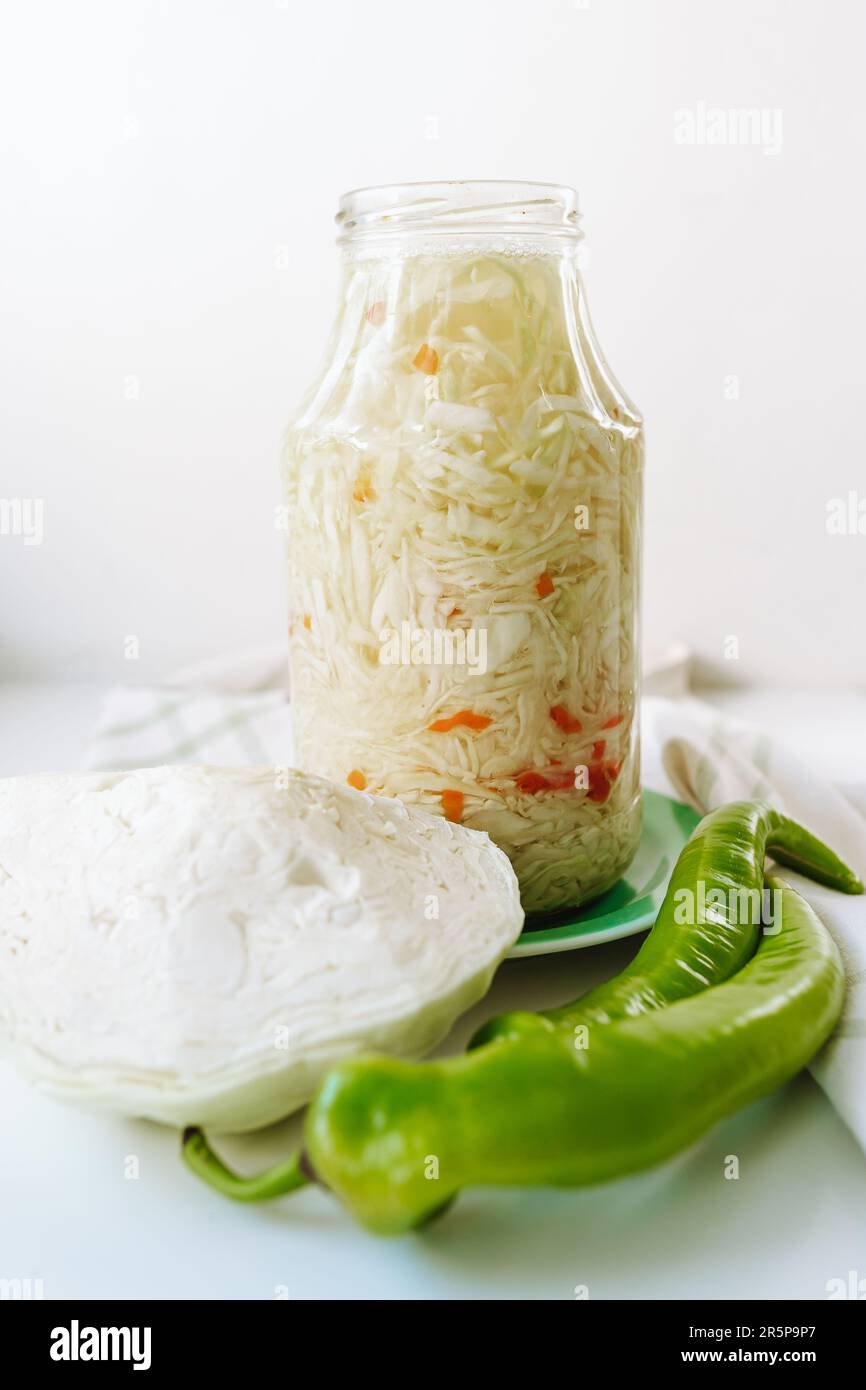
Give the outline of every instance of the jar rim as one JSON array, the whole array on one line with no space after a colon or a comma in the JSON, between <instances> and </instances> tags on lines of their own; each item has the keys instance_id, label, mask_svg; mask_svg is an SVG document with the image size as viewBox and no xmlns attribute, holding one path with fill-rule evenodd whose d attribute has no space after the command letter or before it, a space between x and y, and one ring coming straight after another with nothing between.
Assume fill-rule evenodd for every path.
<instances>
[{"instance_id":1,"label":"jar rim","mask_svg":"<svg viewBox=\"0 0 866 1390\"><path fill-rule=\"evenodd\" d=\"M549 236L570 241L581 240L577 191L567 185L527 180L479 180L405 182L359 187L341 195L336 216L340 243L359 238L376 240L419 232L436 237L481 233L517 235Z\"/></svg>"}]
</instances>

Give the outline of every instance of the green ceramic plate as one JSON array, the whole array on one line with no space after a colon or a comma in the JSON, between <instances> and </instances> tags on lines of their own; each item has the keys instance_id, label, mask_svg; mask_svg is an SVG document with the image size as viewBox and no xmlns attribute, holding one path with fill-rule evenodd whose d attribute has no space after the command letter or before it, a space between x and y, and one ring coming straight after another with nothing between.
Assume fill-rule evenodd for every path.
<instances>
[{"instance_id":1,"label":"green ceramic plate","mask_svg":"<svg viewBox=\"0 0 866 1390\"><path fill-rule=\"evenodd\" d=\"M509 954L513 957L524 957L573 950L628 936L648 928L654 921L662 901L675 863L683 846L700 818L690 807L653 791L645 790L643 794L643 820L641 840L635 858L622 878L604 895L581 908L527 917L523 932Z\"/></svg>"}]
</instances>

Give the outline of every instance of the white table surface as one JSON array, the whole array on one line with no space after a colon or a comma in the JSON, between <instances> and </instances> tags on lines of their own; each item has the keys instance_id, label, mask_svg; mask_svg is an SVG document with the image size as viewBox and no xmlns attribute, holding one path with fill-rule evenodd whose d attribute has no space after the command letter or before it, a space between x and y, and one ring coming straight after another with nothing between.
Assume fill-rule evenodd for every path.
<instances>
[{"instance_id":1,"label":"white table surface","mask_svg":"<svg viewBox=\"0 0 866 1390\"><path fill-rule=\"evenodd\" d=\"M199 1184L179 1163L177 1133L143 1122L127 1122L65 1108L34 1093L5 1062L0 1068L2 1224L0 1228L0 1279L41 1279L45 1297L200 1298L573 1299L576 1286L587 1286L590 1298L824 1298L828 1279L866 1275L866 1158L816 1085L806 1076L718 1127L692 1150L657 1170L600 1188L573 1192L488 1191L464 1194L446 1218L420 1234L396 1240L378 1240L357 1229L330 1198L312 1189L262 1208L233 1205ZM866 695L853 692L725 691L713 696L715 702L767 728L836 781L866 782ZM100 691L89 686L0 686L0 775L76 768L95 719ZM621 968L637 947L634 939L573 953L505 964L486 1000L459 1023L445 1050L458 1050L483 1017L513 1006L536 1008L560 1001ZM285 1154L295 1136L290 1122L259 1135L224 1142L226 1157L252 1170ZM739 1180L723 1177L727 1155L739 1157Z\"/></svg>"}]
</instances>

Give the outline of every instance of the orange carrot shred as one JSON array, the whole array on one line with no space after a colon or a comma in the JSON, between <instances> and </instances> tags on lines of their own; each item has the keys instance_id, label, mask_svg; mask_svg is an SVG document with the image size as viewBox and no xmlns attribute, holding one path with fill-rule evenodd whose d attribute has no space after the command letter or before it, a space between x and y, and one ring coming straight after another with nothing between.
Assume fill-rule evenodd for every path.
<instances>
[{"instance_id":1,"label":"orange carrot shred","mask_svg":"<svg viewBox=\"0 0 866 1390\"><path fill-rule=\"evenodd\" d=\"M353 491L353 497L355 501L362 503L372 501L375 495L371 482L369 472L365 469L361 469L356 478Z\"/></svg>"},{"instance_id":2,"label":"orange carrot shred","mask_svg":"<svg viewBox=\"0 0 866 1390\"><path fill-rule=\"evenodd\" d=\"M446 790L441 793L441 801L445 817L451 821L459 822L462 816L464 805L464 794L458 790Z\"/></svg>"},{"instance_id":3,"label":"orange carrot shred","mask_svg":"<svg viewBox=\"0 0 866 1390\"><path fill-rule=\"evenodd\" d=\"M312 622L310 614L303 614L303 625L306 630L311 630Z\"/></svg>"},{"instance_id":4,"label":"orange carrot shred","mask_svg":"<svg viewBox=\"0 0 866 1390\"><path fill-rule=\"evenodd\" d=\"M385 302L380 300L373 303L368 309L366 313L366 318L369 323L374 326L379 326L384 322L386 315L386 306Z\"/></svg>"},{"instance_id":5,"label":"orange carrot shred","mask_svg":"<svg viewBox=\"0 0 866 1390\"><path fill-rule=\"evenodd\" d=\"M354 769L348 774L346 780L349 785L358 790L361 791L366 790L367 782L365 775L360 770Z\"/></svg>"},{"instance_id":6,"label":"orange carrot shred","mask_svg":"<svg viewBox=\"0 0 866 1390\"><path fill-rule=\"evenodd\" d=\"M577 733L582 731L582 725L580 720L570 716L565 706L557 705L550 708L550 716L561 730L567 734Z\"/></svg>"},{"instance_id":7,"label":"orange carrot shred","mask_svg":"<svg viewBox=\"0 0 866 1390\"><path fill-rule=\"evenodd\" d=\"M413 366L425 374L432 375L437 372L439 364L439 356L435 349L424 343L420 347L413 360Z\"/></svg>"},{"instance_id":8,"label":"orange carrot shred","mask_svg":"<svg viewBox=\"0 0 866 1390\"><path fill-rule=\"evenodd\" d=\"M603 756L606 745L606 740L598 740L592 744L592 757L593 761L599 761Z\"/></svg>"},{"instance_id":9,"label":"orange carrot shred","mask_svg":"<svg viewBox=\"0 0 866 1390\"><path fill-rule=\"evenodd\" d=\"M470 710L463 710L449 717L436 721L428 726L428 730L434 732L448 732L459 726L465 726L477 731L483 730L492 723L492 718L477 714Z\"/></svg>"},{"instance_id":10,"label":"orange carrot shred","mask_svg":"<svg viewBox=\"0 0 866 1390\"><path fill-rule=\"evenodd\" d=\"M553 592L554 588L553 582L548 572L544 571L539 577L536 582L536 587L539 597L544 598Z\"/></svg>"},{"instance_id":11,"label":"orange carrot shred","mask_svg":"<svg viewBox=\"0 0 866 1390\"><path fill-rule=\"evenodd\" d=\"M603 729L611 729L619 725L623 721L624 716L621 712L609 718L602 726Z\"/></svg>"}]
</instances>

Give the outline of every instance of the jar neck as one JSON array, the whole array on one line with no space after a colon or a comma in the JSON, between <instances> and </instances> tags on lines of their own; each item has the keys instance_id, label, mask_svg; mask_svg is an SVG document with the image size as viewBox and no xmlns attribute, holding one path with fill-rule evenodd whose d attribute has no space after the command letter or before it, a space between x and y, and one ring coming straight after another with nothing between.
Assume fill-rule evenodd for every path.
<instances>
[{"instance_id":1,"label":"jar neck","mask_svg":"<svg viewBox=\"0 0 866 1390\"><path fill-rule=\"evenodd\" d=\"M392 185L352 191L341 198L336 220L339 228L338 244L347 260L424 255L459 256L498 253L516 256L573 255L581 240L577 195L572 189L556 185L497 181L466 181Z\"/></svg>"},{"instance_id":2,"label":"jar neck","mask_svg":"<svg viewBox=\"0 0 866 1390\"><path fill-rule=\"evenodd\" d=\"M535 237L522 232L516 239L521 250L499 252L489 234L474 231L438 237L428 252L424 233L414 231L402 241L370 242L358 257L348 256L342 268L339 302L322 376L295 423L296 429L323 428L349 434L393 409L403 428L422 428L430 400L488 411L504 420L530 402L534 389L550 397L579 398L593 417L618 430L638 427L637 415L610 374L593 334L580 277L577 238L548 237L541 251ZM480 235L483 245L466 245Z\"/></svg>"}]
</instances>

